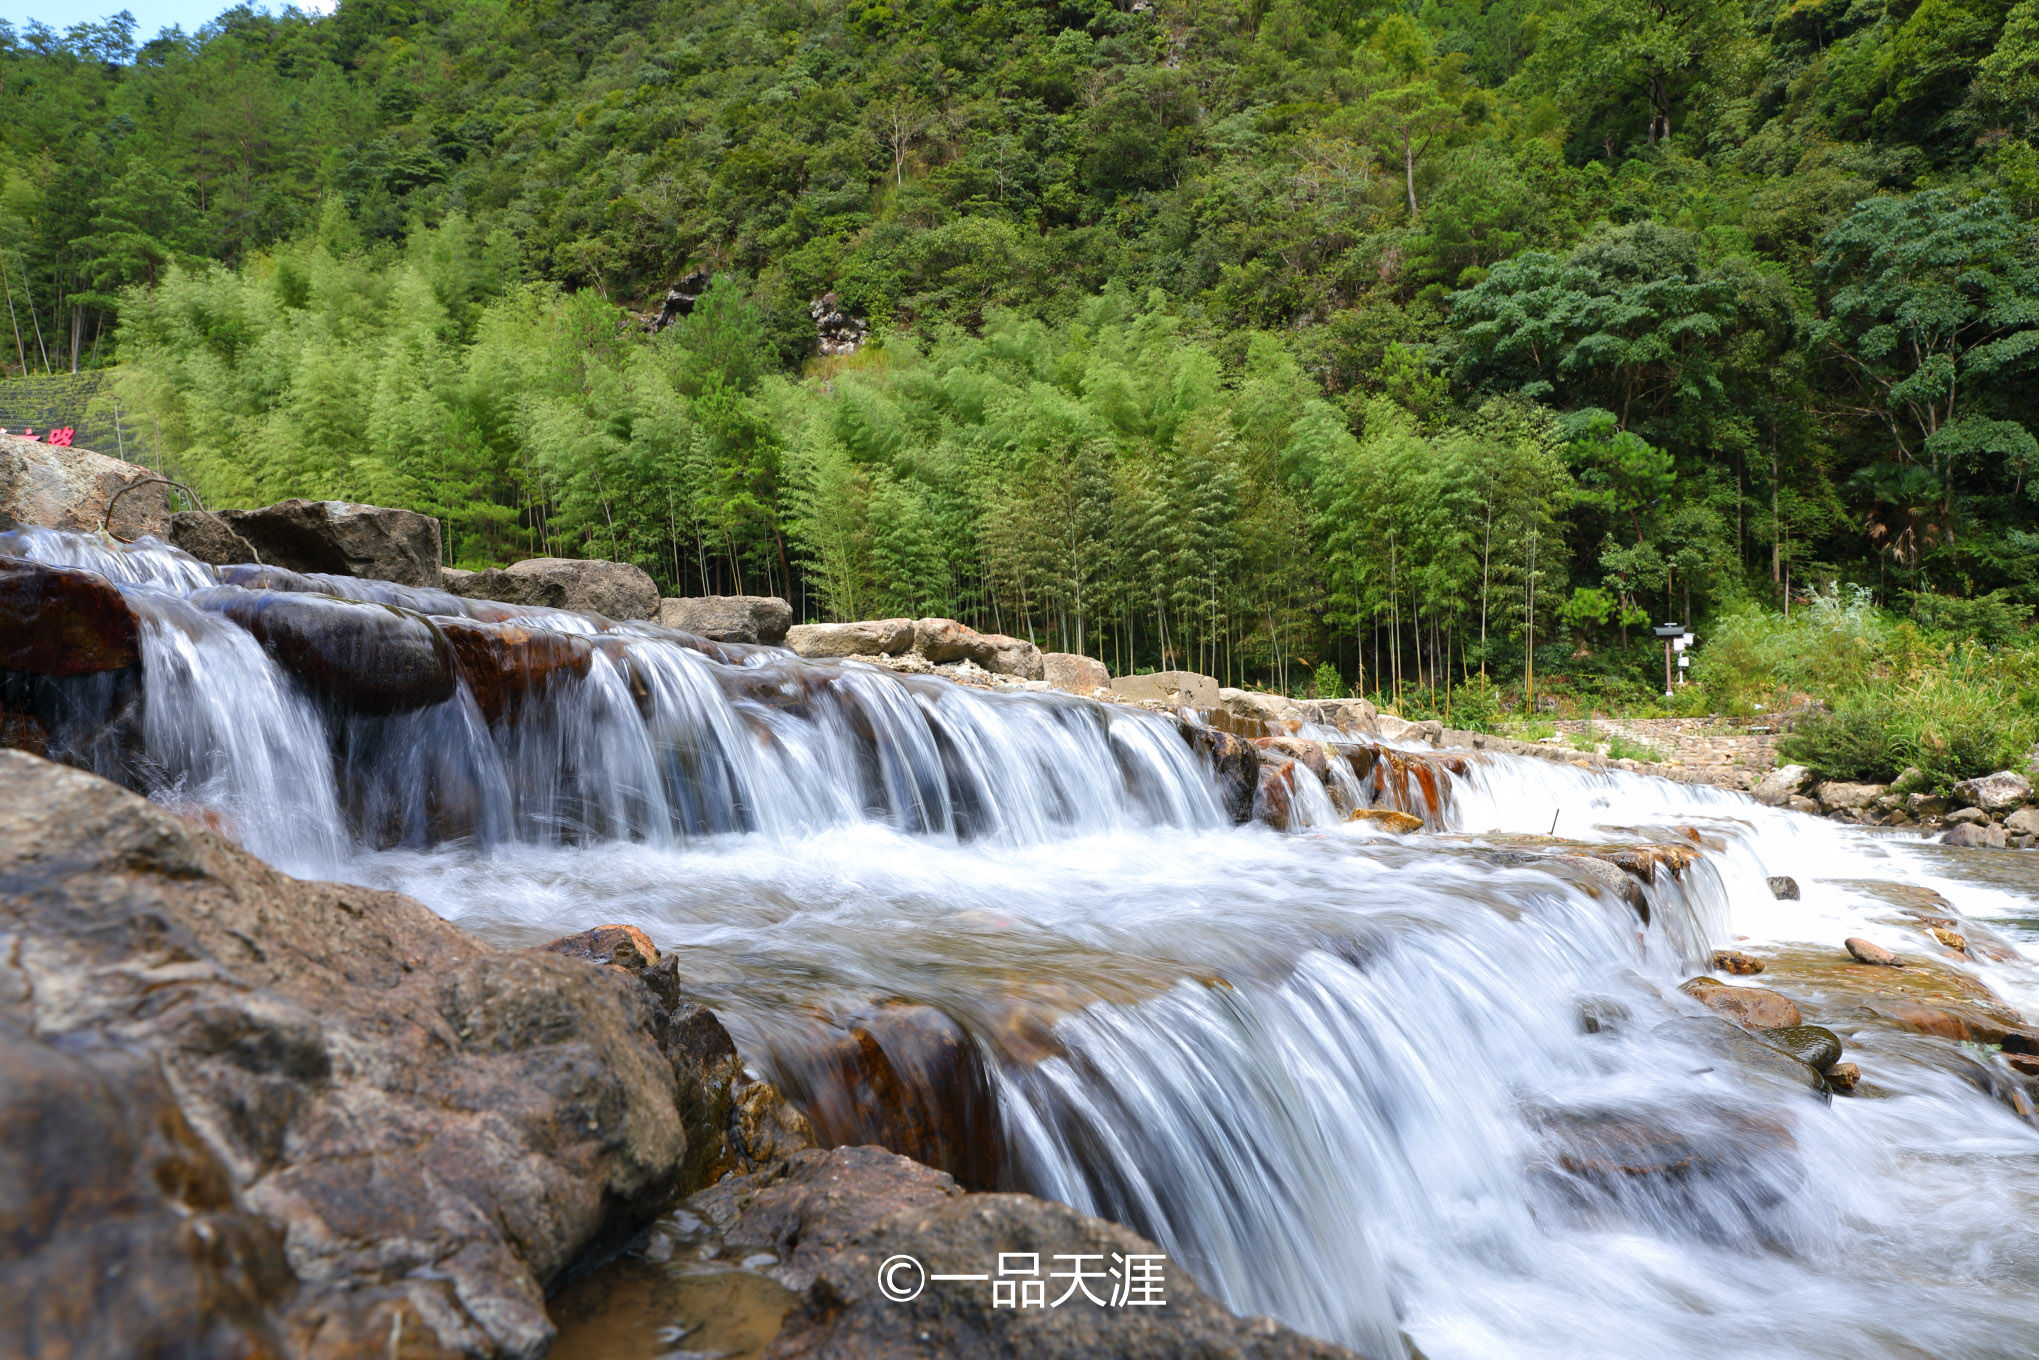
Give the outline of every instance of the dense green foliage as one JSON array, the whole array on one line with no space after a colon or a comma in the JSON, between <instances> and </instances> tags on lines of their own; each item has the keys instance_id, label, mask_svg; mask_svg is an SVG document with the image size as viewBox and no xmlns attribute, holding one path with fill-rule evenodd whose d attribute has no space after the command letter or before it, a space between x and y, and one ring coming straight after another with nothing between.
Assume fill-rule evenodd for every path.
<instances>
[{"instance_id":1,"label":"dense green foliage","mask_svg":"<svg viewBox=\"0 0 2039 1360\"><path fill-rule=\"evenodd\" d=\"M1484 666L1510 684L1618 699L1653 686L1648 621L1702 618L1708 647L1734 643L1736 611L1851 582L1933 624L2015 637L2039 599L2039 235L2039 0L1729 7L1712 0L1432 0L1401 7L1336 0L784 0L345 0L330 19L231 11L199 34L138 39L123 17L66 31L0 28L0 248L17 372L118 363L123 419L209 498L332 495L413 505L443 518L452 559L475 566L541 551L630 557L677 591L773 590L811 617L941 612L1132 667L1179 664L1277 686L1417 686L1439 707ZM854 357L817 359L810 303L830 291L875 337ZM695 269L718 280L691 315L655 336L637 320Z\"/></svg>"}]
</instances>

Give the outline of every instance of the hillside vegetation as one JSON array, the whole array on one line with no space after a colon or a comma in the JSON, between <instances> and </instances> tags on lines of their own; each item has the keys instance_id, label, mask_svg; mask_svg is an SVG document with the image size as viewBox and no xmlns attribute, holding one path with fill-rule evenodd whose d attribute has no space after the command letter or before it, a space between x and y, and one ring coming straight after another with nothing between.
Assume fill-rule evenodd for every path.
<instances>
[{"instance_id":1,"label":"hillside vegetation","mask_svg":"<svg viewBox=\"0 0 2039 1360\"><path fill-rule=\"evenodd\" d=\"M1924 629L1962 636L1965 607L2001 624L1983 646L2016 645L2038 596L2039 356L2039 0L1892 3L1582 0L1044 3L344 1L330 19L231 11L197 34L143 38L124 17L68 30L0 29L0 232L19 372L114 364L125 427L211 501L336 496L414 506L442 517L452 561L474 567L543 552L634 559L674 592L781 592L808 618L938 613L1101 656L1117 670L1182 664L1244 683L1450 690L1484 667L1520 700L1525 681L1610 701L1652 689L1651 621L1751 619L1795 593L1861 590ZM817 358L811 305L826 294L873 330L855 355ZM715 281L688 316L654 336L641 319L697 270Z\"/></svg>"}]
</instances>

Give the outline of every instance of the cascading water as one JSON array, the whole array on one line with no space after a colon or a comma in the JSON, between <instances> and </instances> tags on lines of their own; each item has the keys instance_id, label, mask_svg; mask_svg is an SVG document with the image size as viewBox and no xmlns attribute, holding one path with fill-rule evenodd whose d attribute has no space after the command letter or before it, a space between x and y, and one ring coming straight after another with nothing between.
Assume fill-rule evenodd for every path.
<instances>
[{"instance_id":1,"label":"cascading water","mask_svg":"<svg viewBox=\"0 0 2039 1360\"><path fill-rule=\"evenodd\" d=\"M1906 948L1868 880L1935 889L1974 920L2034 918L2039 872L1977 883L1969 860L1759 807L1735 794L1501 757L1475 757L1433 803L1386 754L1370 770L1294 768L1293 832L1228 826L1207 772L1170 719L1052 694L991 695L855 664L811 665L772 649L699 646L656 629L531 610L481 610L448 594L326 578L266 581L435 615L575 637L583 667L535 682L508 717L472 685L401 712L348 712L290 675L227 612L238 588L175 550L30 531L0 539L0 551L91 569L118 583L143 623L140 685L87 676L46 694L72 756L217 822L285 870L401 888L500 943L529 944L612 920L644 927L730 1025L747 1057L799 1096L826 1098L828 1043L848 1018L908 1002L958 1025L985 1071L984 1176L1124 1221L1156 1240L1226 1302L1386 1358L1413 1344L1428 1356L2030 1356L2039 1346L2039 1132L1957 1069L1897 1040L1859 1050L1875 1094L1830 1102L1709 1049L1677 984L1723 944L1868 936ZM1699 860L1626 900L1596 861L1555 853L1597 844L1701 849ZM1401 840L1338 822L1336 809L1369 797L1428 813L1434 834ZM2013 1002L2039 1001L2031 968L2013 957L1975 967ZM1637 1143L1676 1147L1669 1167L1634 1174ZM1777 902L1764 882L1793 874L1804 897Z\"/></svg>"}]
</instances>

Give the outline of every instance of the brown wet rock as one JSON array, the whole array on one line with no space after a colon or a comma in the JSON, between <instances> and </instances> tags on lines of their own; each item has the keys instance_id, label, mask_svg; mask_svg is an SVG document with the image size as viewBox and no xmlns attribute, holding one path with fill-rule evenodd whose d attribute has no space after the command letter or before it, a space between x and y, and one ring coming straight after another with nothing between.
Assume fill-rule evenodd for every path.
<instances>
[{"instance_id":1,"label":"brown wet rock","mask_svg":"<svg viewBox=\"0 0 2039 1360\"><path fill-rule=\"evenodd\" d=\"M1778 987L1787 989L1812 1019L1844 1034L1863 1026L1910 1032L1950 1040L2039 1048L2018 1012L1977 978L1935 959L1914 957L1902 968L1863 964L1831 950L1797 949L1772 953L1767 960L1769 975Z\"/></svg>"},{"instance_id":2,"label":"brown wet rock","mask_svg":"<svg viewBox=\"0 0 2039 1360\"><path fill-rule=\"evenodd\" d=\"M585 677L591 668L593 648L585 637L531 629L515 622L487 623L452 617L435 617L432 621L449 644L457 667L485 720L493 724L514 716L525 702L550 690L562 677Z\"/></svg>"},{"instance_id":3,"label":"brown wet rock","mask_svg":"<svg viewBox=\"0 0 2039 1360\"><path fill-rule=\"evenodd\" d=\"M1704 976L1693 978L1682 984L1680 989L1712 1010L1752 1029L1769 1029L1796 1026L1802 1023L1802 1014L1790 998L1768 988L1748 986L1732 986Z\"/></svg>"},{"instance_id":4,"label":"brown wet rock","mask_svg":"<svg viewBox=\"0 0 2039 1360\"><path fill-rule=\"evenodd\" d=\"M1866 965L1892 967L1902 967L1905 963L1895 952L1873 942L1859 937L1850 937L1844 941L1844 945L1850 955L1858 962Z\"/></svg>"},{"instance_id":5,"label":"brown wet rock","mask_svg":"<svg viewBox=\"0 0 2039 1360\"><path fill-rule=\"evenodd\" d=\"M1836 1062L1825 1074L1829 1087L1835 1094L1850 1095L1855 1092L1860 1082L1860 1068L1855 1062Z\"/></svg>"},{"instance_id":6,"label":"brown wet rock","mask_svg":"<svg viewBox=\"0 0 2039 1360\"><path fill-rule=\"evenodd\" d=\"M49 753L49 735L46 726L34 714L15 712L0 706L0 749L19 750L34 756L47 758Z\"/></svg>"},{"instance_id":7,"label":"brown wet rock","mask_svg":"<svg viewBox=\"0 0 2039 1360\"><path fill-rule=\"evenodd\" d=\"M94 573L50 566L19 558L0 556L0 669L56 677L120 670L140 660L139 625L116 586Z\"/></svg>"},{"instance_id":8,"label":"brown wet rock","mask_svg":"<svg viewBox=\"0 0 2039 1360\"><path fill-rule=\"evenodd\" d=\"M1187 743L1210 764L1220 804L1236 825L1252 820L1261 766L1260 753L1252 743L1222 730L1184 722L1180 727Z\"/></svg>"},{"instance_id":9,"label":"brown wet rock","mask_svg":"<svg viewBox=\"0 0 2039 1360\"><path fill-rule=\"evenodd\" d=\"M1825 1090L1821 1074L1798 1058L1764 1041L1763 1037L1719 1016L1679 1017L1655 1026L1652 1033L1691 1045L1727 1065L1728 1069L1747 1075L1763 1076L1800 1086L1816 1094Z\"/></svg>"},{"instance_id":10,"label":"brown wet rock","mask_svg":"<svg viewBox=\"0 0 2039 1360\"><path fill-rule=\"evenodd\" d=\"M778 1063L789 1093L800 1103L822 1145L876 1145L949 1173L966 1186L985 1188L997 1184L1002 1167L1003 1132L989 1073L976 1043L954 1019L930 1005L894 1000L837 1021L828 1040L798 1057L783 1055Z\"/></svg>"},{"instance_id":11,"label":"brown wet rock","mask_svg":"<svg viewBox=\"0 0 2039 1360\"><path fill-rule=\"evenodd\" d=\"M252 634L274 660L316 694L354 712L385 714L417 709L452 698L455 688L454 652L439 631L423 617L391 606L345 601L327 595L258 591L225 586L192 594L192 603L222 614Z\"/></svg>"},{"instance_id":12,"label":"brown wet rock","mask_svg":"<svg viewBox=\"0 0 2039 1360\"><path fill-rule=\"evenodd\" d=\"M1760 1036L1762 1040L1822 1073L1829 1071L1840 1058L1843 1048L1841 1040L1832 1031L1818 1025L1796 1025L1765 1029Z\"/></svg>"},{"instance_id":13,"label":"brown wet rock","mask_svg":"<svg viewBox=\"0 0 2039 1360\"><path fill-rule=\"evenodd\" d=\"M1761 960L1738 950L1718 949L1712 952L1710 960L1712 968L1716 971L1743 976L1759 974L1765 969Z\"/></svg>"},{"instance_id":14,"label":"brown wet rock","mask_svg":"<svg viewBox=\"0 0 2039 1360\"><path fill-rule=\"evenodd\" d=\"M534 1356L550 1338L543 1291L582 1253L631 1231L689 1184L667 1001L639 974L549 952L496 952L400 894L289 879L208 833L95 777L13 752L0 752L0 1066L0 1238L13 1246L0 1280L0 1354L384 1356L397 1329L405 1356ZM30 1321L89 1349L15 1343Z\"/></svg>"},{"instance_id":15,"label":"brown wet rock","mask_svg":"<svg viewBox=\"0 0 2039 1360\"><path fill-rule=\"evenodd\" d=\"M1926 931L1933 939L1944 947L1958 953L1965 953L1967 949L1967 939L1955 930L1935 925L1925 927Z\"/></svg>"},{"instance_id":16,"label":"brown wet rock","mask_svg":"<svg viewBox=\"0 0 2039 1360\"><path fill-rule=\"evenodd\" d=\"M1262 758L1258 766L1258 781L1253 801L1252 820L1280 831L1290 830L1293 811L1294 788L1293 762L1285 760L1277 762Z\"/></svg>"},{"instance_id":17,"label":"brown wet rock","mask_svg":"<svg viewBox=\"0 0 2039 1360\"><path fill-rule=\"evenodd\" d=\"M840 1148L795 1156L785 1166L720 1184L691 1203L722 1234L724 1256L770 1251L780 1262L771 1273L801 1297L765 1353L766 1360L892 1360L1024 1356L1031 1360L1182 1360L1352 1360L1354 1352L1303 1336L1265 1318L1237 1319L1204 1293L1178 1262L1163 1265L1165 1307L1103 1307L1078 1296L1056 1308L993 1308L989 1282L928 1282L910 1302L894 1302L879 1292L879 1266L896 1254L912 1254L928 1275L995 1271L1001 1252L1037 1255L1045 1281L1058 1255L1088 1254L1107 1267L1118 1257L1160 1255L1160 1249L1127 1229L1027 1195L962 1194L952 1180L875 1148ZM1108 1277L1091 1287L1108 1300L1112 1282Z\"/></svg>"},{"instance_id":18,"label":"brown wet rock","mask_svg":"<svg viewBox=\"0 0 2039 1360\"><path fill-rule=\"evenodd\" d=\"M612 924L597 927L552 941L541 947L546 952L622 968L634 974L659 962L661 952L641 929L627 924Z\"/></svg>"},{"instance_id":19,"label":"brown wet rock","mask_svg":"<svg viewBox=\"0 0 2039 1360\"><path fill-rule=\"evenodd\" d=\"M1323 744L1291 736L1275 736L1255 739L1252 744L1263 753L1263 758L1285 758L1299 763L1313 774L1322 783L1328 785L1330 781L1329 752Z\"/></svg>"},{"instance_id":20,"label":"brown wet rock","mask_svg":"<svg viewBox=\"0 0 2039 1360\"><path fill-rule=\"evenodd\" d=\"M1602 1188L1629 1189L1624 1183L1648 1179L1671 1185L1710 1182L1715 1189L1745 1187L1757 1163L1789 1160L1796 1180L1796 1143L1788 1123L1782 1118L1715 1102L1700 1102L1683 1112L1676 1126L1645 1112L1614 1109L1546 1110L1533 1112L1533 1118L1558 1169ZM1758 1187L1756 1198L1767 1204L1783 1198L1770 1186Z\"/></svg>"},{"instance_id":21,"label":"brown wet rock","mask_svg":"<svg viewBox=\"0 0 2039 1360\"><path fill-rule=\"evenodd\" d=\"M1375 829L1394 834L1405 834L1423 829L1425 824L1422 818L1406 813L1390 809L1370 808L1358 808L1347 814L1346 821L1350 823L1363 823Z\"/></svg>"}]
</instances>

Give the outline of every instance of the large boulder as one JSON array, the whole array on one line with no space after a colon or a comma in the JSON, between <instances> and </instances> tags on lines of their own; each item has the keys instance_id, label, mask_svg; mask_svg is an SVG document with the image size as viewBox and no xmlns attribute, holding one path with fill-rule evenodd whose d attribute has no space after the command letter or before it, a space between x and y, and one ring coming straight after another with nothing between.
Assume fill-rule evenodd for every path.
<instances>
[{"instance_id":1,"label":"large boulder","mask_svg":"<svg viewBox=\"0 0 2039 1360\"><path fill-rule=\"evenodd\" d=\"M689 1187L674 1052L660 1044L668 1006L628 971L551 953L496 951L397 893L288 879L210 833L94 776L18 753L0 755L0 1145L0 1355L533 1356L551 1339L544 1291L591 1245L617 1239Z\"/></svg>"},{"instance_id":2,"label":"large boulder","mask_svg":"<svg viewBox=\"0 0 2039 1360\"><path fill-rule=\"evenodd\" d=\"M1821 808L1828 813L1841 812L1862 813L1886 793L1888 785L1829 781L1818 785L1814 795Z\"/></svg>"},{"instance_id":3,"label":"large boulder","mask_svg":"<svg viewBox=\"0 0 2039 1360\"><path fill-rule=\"evenodd\" d=\"M459 671L484 718L493 724L516 715L532 698L545 695L565 678L585 676L592 666L593 646L581 636L529 629L516 622L490 623L440 616L433 621L450 646Z\"/></svg>"},{"instance_id":4,"label":"large boulder","mask_svg":"<svg viewBox=\"0 0 2039 1360\"><path fill-rule=\"evenodd\" d=\"M122 494L124 488L157 476L148 469L84 449L56 446L18 436L0 435L0 531L36 526L90 533L100 530L110 503L115 513L106 527L121 538L132 539L145 535L166 536L172 526L167 487L158 481Z\"/></svg>"},{"instance_id":5,"label":"large boulder","mask_svg":"<svg viewBox=\"0 0 2039 1360\"><path fill-rule=\"evenodd\" d=\"M1034 643L1000 634L984 634L950 619L925 618L916 621L914 628L914 649L933 664L969 661L992 673L1028 680L1040 680L1045 675L1041 652Z\"/></svg>"},{"instance_id":6,"label":"large boulder","mask_svg":"<svg viewBox=\"0 0 2039 1360\"><path fill-rule=\"evenodd\" d=\"M441 540L438 520L411 511L345 502L293 499L254 509L221 511L218 517L228 529L260 554L260 562L292 570L382 580L404 585L437 588L440 584Z\"/></svg>"},{"instance_id":7,"label":"large boulder","mask_svg":"<svg viewBox=\"0 0 2039 1360\"><path fill-rule=\"evenodd\" d=\"M1282 695L1248 691L1232 687L1223 687L1218 690L1219 701L1225 711L1233 716L1260 723L1268 727L1305 720L1305 714L1296 702Z\"/></svg>"},{"instance_id":8,"label":"large boulder","mask_svg":"<svg viewBox=\"0 0 2039 1360\"><path fill-rule=\"evenodd\" d=\"M201 561L217 566L256 563L261 554L250 542L234 531L220 515L203 511L185 511L172 516L169 537L174 545Z\"/></svg>"},{"instance_id":9,"label":"large boulder","mask_svg":"<svg viewBox=\"0 0 2039 1360\"><path fill-rule=\"evenodd\" d=\"M24 559L0 556L0 669L50 676L67 676L122 669L139 661L139 626L118 588L96 573L48 566Z\"/></svg>"},{"instance_id":10,"label":"large boulder","mask_svg":"<svg viewBox=\"0 0 2039 1360\"><path fill-rule=\"evenodd\" d=\"M1034 1360L1083 1360L1107 1356L1138 1360L1190 1357L1240 1360L1354 1360L1354 1351L1304 1336L1266 1318L1236 1318L1204 1292L1178 1262L1132 1231L1053 1202L1016 1194L963 1194L952 1179L876 1147L851 1147L802 1153L764 1172L726 1180L689 1203L715 1229L726 1258L775 1261L770 1274L799 1297L765 1352L773 1360L888 1360L1021 1356ZM1027 1291L1046 1290L1044 1302L1065 1298L1072 1270L1094 1270L1060 1306L994 1306L996 1284L987 1279L940 1280L940 1274L987 1276L1005 1263L1038 1269Z\"/></svg>"},{"instance_id":11,"label":"large boulder","mask_svg":"<svg viewBox=\"0 0 2039 1360\"><path fill-rule=\"evenodd\" d=\"M536 558L476 573L450 583L447 588L461 597L517 605L546 607L602 615L612 619L653 621L659 617L660 599L655 582L645 571L631 564L595 559Z\"/></svg>"},{"instance_id":12,"label":"large boulder","mask_svg":"<svg viewBox=\"0 0 2039 1360\"><path fill-rule=\"evenodd\" d=\"M792 622L792 608L785 600L774 597L738 596L709 596L661 599L658 612L658 624L719 642L781 645Z\"/></svg>"},{"instance_id":13,"label":"large boulder","mask_svg":"<svg viewBox=\"0 0 2039 1360\"><path fill-rule=\"evenodd\" d=\"M1080 653L1048 652L1042 654L1042 678L1053 688L1087 697L1110 684L1109 669L1100 661Z\"/></svg>"},{"instance_id":14,"label":"large boulder","mask_svg":"<svg viewBox=\"0 0 2039 1360\"><path fill-rule=\"evenodd\" d=\"M1203 709L1219 707L1221 686L1215 678L1192 672L1174 670L1115 677L1111 681L1111 688L1126 700L1136 702L1163 702Z\"/></svg>"},{"instance_id":15,"label":"large boulder","mask_svg":"<svg viewBox=\"0 0 2039 1360\"><path fill-rule=\"evenodd\" d=\"M1952 792L1958 801L1994 814L2006 813L2023 805L2031 799L2032 785L2024 775L2006 770L1954 784Z\"/></svg>"},{"instance_id":16,"label":"large boulder","mask_svg":"<svg viewBox=\"0 0 2039 1360\"><path fill-rule=\"evenodd\" d=\"M382 714L413 710L451 698L455 690L454 654L445 637L426 618L389 606L341 600L331 596L222 586L193 594L191 602L225 615L253 635L272 659L316 694L350 710Z\"/></svg>"},{"instance_id":17,"label":"large boulder","mask_svg":"<svg viewBox=\"0 0 2039 1360\"><path fill-rule=\"evenodd\" d=\"M912 651L914 644L914 620L895 618L851 622L795 625L788 629L784 642L795 654L812 659L897 655Z\"/></svg>"},{"instance_id":18,"label":"large boulder","mask_svg":"<svg viewBox=\"0 0 2039 1360\"><path fill-rule=\"evenodd\" d=\"M1791 798L1802 795L1811 779L1811 770L1804 765L1788 764L1766 773L1750 793L1755 800L1768 806L1785 807Z\"/></svg>"}]
</instances>

